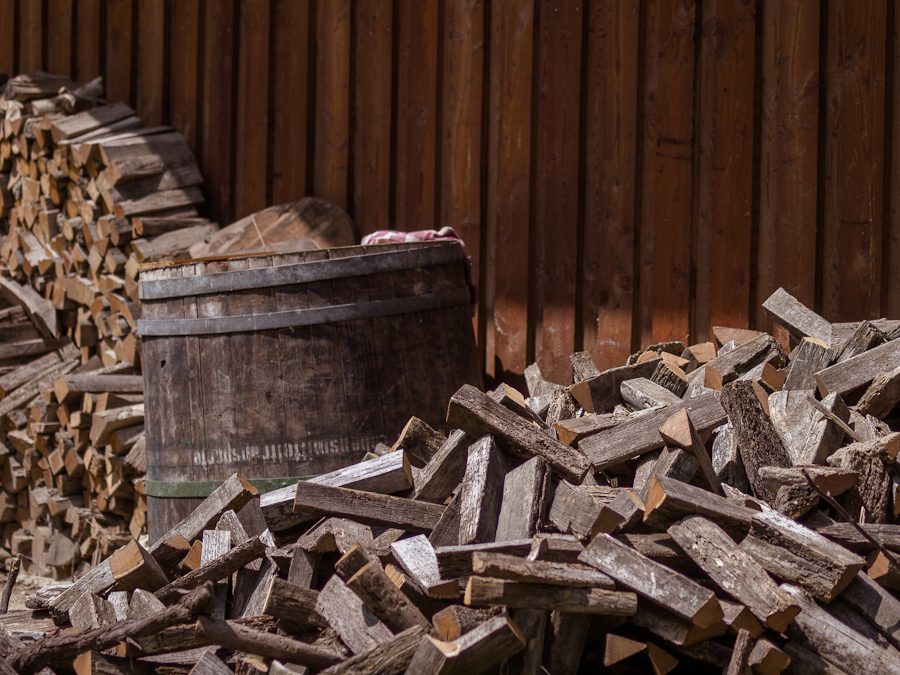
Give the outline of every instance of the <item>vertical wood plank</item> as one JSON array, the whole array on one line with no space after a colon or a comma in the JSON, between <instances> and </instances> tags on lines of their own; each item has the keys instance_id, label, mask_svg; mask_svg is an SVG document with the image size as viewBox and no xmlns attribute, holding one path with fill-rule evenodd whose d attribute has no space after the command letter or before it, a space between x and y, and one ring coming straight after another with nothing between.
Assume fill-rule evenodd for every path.
<instances>
[{"instance_id":1,"label":"vertical wood plank","mask_svg":"<svg viewBox=\"0 0 900 675\"><path fill-rule=\"evenodd\" d=\"M590 22L586 84L587 89L585 204L583 286L583 333L584 349L589 351L598 367L604 369L621 365L634 350L632 343L632 312L634 297L635 186L637 175L639 0L593 0L590 5Z\"/></svg>"},{"instance_id":2,"label":"vertical wood plank","mask_svg":"<svg viewBox=\"0 0 900 675\"><path fill-rule=\"evenodd\" d=\"M137 70L136 97L136 111L146 127L162 125L163 115L164 48L165 40L165 0L139 0L138 9Z\"/></svg>"},{"instance_id":3,"label":"vertical wood plank","mask_svg":"<svg viewBox=\"0 0 900 675\"><path fill-rule=\"evenodd\" d=\"M861 3L844 0L829 2L826 80L826 158L824 233L823 314L827 319L860 320L880 317L881 260L883 207L884 105L885 86L886 8L885 3Z\"/></svg>"},{"instance_id":4,"label":"vertical wood plank","mask_svg":"<svg viewBox=\"0 0 900 675\"><path fill-rule=\"evenodd\" d=\"M392 0L371 0L356 5L356 54L355 77L354 185L353 206L354 219L362 236L378 230L390 229L390 179L392 44Z\"/></svg>"},{"instance_id":5,"label":"vertical wood plank","mask_svg":"<svg viewBox=\"0 0 900 675\"><path fill-rule=\"evenodd\" d=\"M568 385L572 381L572 366L568 358L575 350L576 254L578 243L579 108L580 102L582 33L584 10L582 3L562 0L540 0L538 71L536 81L538 98L536 126L535 179L535 236L538 243L535 292L537 296L535 324L535 357L546 379Z\"/></svg>"},{"instance_id":6,"label":"vertical wood plank","mask_svg":"<svg viewBox=\"0 0 900 675\"><path fill-rule=\"evenodd\" d=\"M503 3L491 3L490 27L491 34L488 161L487 248L482 259L486 270L484 308L487 318L485 341L485 357L486 373L499 378L503 370L522 373L527 365L529 256L531 137L532 54L534 9L533 0L511 0Z\"/></svg>"},{"instance_id":7,"label":"vertical wood plank","mask_svg":"<svg viewBox=\"0 0 900 675\"><path fill-rule=\"evenodd\" d=\"M203 174L207 201L211 218L224 225L233 221L232 187L233 118L232 107L232 93L234 10L233 0L219 0L206 3L204 8L205 36L203 47L203 105L201 135L201 170Z\"/></svg>"},{"instance_id":8,"label":"vertical wood plank","mask_svg":"<svg viewBox=\"0 0 900 675\"><path fill-rule=\"evenodd\" d=\"M330 201L343 209L347 208L349 139L350 19L350 0L330 0L316 4L316 34L317 46L316 69L315 159L314 188L315 196Z\"/></svg>"},{"instance_id":9,"label":"vertical wood plank","mask_svg":"<svg viewBox=\"0 0 900 675\"><path fill-rule=\"evenodd\" d=\"M269 23L270 9L268 0L241 0L240 11L240 43L238 57L238 96L236 128L236 154L235 217L240 218L265 208L267 201L266 189L267 183L268 94L269 50Z\"/></svg>"},{"instance_id":10,"label":"vertical wood plank","mask_svg":"<svg viewBox=\"0 0 900 675\"><path fill-rule=\"evenodd\" d=\"M168 122L183 135L191 151L197 154L197 128L199 112L198 87L200 4L199 0L179 0L171 4L170 25L170 61L168 111Z\"/></svg>"},{"instance_id":11,"label":"vertical wood plank","mask_svg":"<svg viewBox=\"0 0 900 675\"><path fill-rule=\"evenodd\" d=\"M49 0L47 5L48 13L46 24L48 33L47 42L47 69L50 73L72 77L73 66L72 61L73 5L73 0Z\"/></svg>"},{"instance_id":12,"label":"vertical wood plank","mask_svg":"<svg viewBox=\"0 0 900 675\"><path fill-rule=\"evenodd\" d=\"M76 15L76 47L75 80L82 82L86 82L102 74L101 65L101 43L103 39L100 34L101 18L100 0L79 0ZM105 88L108 93L108 85L104 82Z\"/></svg>"},{"instance_id":13,"label":"vertical wood plank","mask_svg":"<svg viewBox=\"0 0 900 675\"><path fill-rule=\"evenodd\" d=\"M398 83L397 102L396 201L395 228L408 231L434 228L435 208L435 141L437 89L438 0L411 0L397 4L399 15Z\"/></svg>"},{"instance_id":14,"label":"vertical wood plank","mask_svg":"<svg viewBox=\"0 0 900 675\"><path fill-rule=\"evenodd\" d=\"M647 70L644 97L644 149L641 240L641 345L668 340L687 340L689 331L689 314L692 208L694 57L695 3L684 0L650 0L647 4L646 66Z\"/></svg>"},{"instance_id":15,"label":"vertical wood plank","mask_svg":"<svg viewBox=\"0 0 900 675\"><path fill-rule=\"evenodd\" d=\"M19 2L19 18L20 22L19 29L19 59L18 68L20 72L30 74L43 68L42 57L42 2L38 1Z\"/></svg>"},{"instance_id":16,"label":"vertical wood plank","mask_svg":"<svg viewBox=\"0 0 900 675\"><path fill-rule=\"evenodd\" d=\"M11 77L15 75L15 60L16 56L15 51L16 44L15 7L15 2L11 0L0 1L0 72Z\"/></svg>"},{"instance_id":17,"label":"vertical wood plank","mask_svg":"<svg viewBox=\"0 0 900 675\"><path fill-rule=\"evenodd\" d=\"M695 255L697 280L694 329L697 340L711 339L711 328L716 325L748 328L750 316L750 266L752 194L755 33L755 16L756 4L754 0L712 0L703 4L700 75L701 80L699 145L697 242Z\"/></svg>"},{"instance_id":18,"label":"vertical wood plank","mask_svg":"<svg viewBox=\"0 0 900 675\"><path fill-rule=\"evenodd\" d=\"M887 234L888 249L885 253L887 257L886 276L885 280L886 294L883 300L883 315L889 317L900 317L900 198L900 124L900 0L894 0L893 7L892 44L893 49L891 55L893 67L891 87L892 105L892 120L885 120L891 127L890 206L889 211L890 217L886 224L890 228Z\"/></svg>"},{"instance_id":19,"label":"vertical wood plank","mask_svg":"<svg viewBox=\"0 0 900 675\"><path fill-rule=\"evenodd\" d=\"M453 227L465 243L467 252L473 261L473 274L477 282L481 260L481 159L482 95L484 59L484 6L482 0L459 0L444 4L443 33L444 44L442 110L442 128L438 130L441 140L442 183L440 187L441 226ZM483 342L479 338L479 349Z\"/></svg>"},{"instance_id":20,"label":"vertical wood plank","mask_svg":"<svg viewBox=\"0 0 900 675\"><path fill-rule=\"evenodd\" d=\"M106 0L107 15L106 20L106 74L105 79L107 98L112 102L122 102L134 105L131 72L132 46L132 0Z\"/></svg>"},{"instance_id":21,"label":"vertical wood plank","mask_svg":"<svg viewBox=\"0 0 900 675\"><path fill-rule=\"evenodd\" d=\"M760 212L757 277L758 281L755 326L771 332L783 342L788 343L786 331L766 317L759 305L780 286L812 308L815 297L816 269L815 258L818 182L817 178L819 93L819 42L820 2L775 3L763 2L763 24Z\"/></svg>"},{"instance_id":22,"label":"vertical wood plank","mask_svg":"<svg viewBox=\"0 0 900 675\"><path fill-rule=\"evenodd\" d=\"M306 195L307 175L307 133L310 123L309 67L310 35L310 10L311 0L274 0L274 24L272 30L274 41L273 117L272 180L272 204L278 204L297 200Z\"/></svg>"}]
</instances>

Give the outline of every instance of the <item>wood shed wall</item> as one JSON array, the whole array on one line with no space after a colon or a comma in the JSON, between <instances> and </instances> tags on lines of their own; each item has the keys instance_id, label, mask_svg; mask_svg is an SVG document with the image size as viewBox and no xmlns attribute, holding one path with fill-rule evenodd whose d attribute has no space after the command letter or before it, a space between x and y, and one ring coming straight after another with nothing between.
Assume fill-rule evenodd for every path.
<instances>
[{"instance_id":1,"label":"wood shed wall","mask_svg":"<svg viewBox=\"0 0 900 675\"><path fill-rule=\"evenodd\" d=\"M771 329L758 306L779 285L835 321L900 315L900 90L898 2L888 0L397 0L0 0L0 73L47 70L84 80L103 73L110 99L130 102L147 124L170 124L185 134L201 165L211 215L224 224L264 207L313 193L345 207L364 233L386 228L411 230L453 226L475 260L481 294L476 334L488 373L519 372L536 359L549 379L570 381L569 353L586 348L601 367L619 365L640 346L668 339L706 340L713 324Z\"/></svg>"}]
</instances>

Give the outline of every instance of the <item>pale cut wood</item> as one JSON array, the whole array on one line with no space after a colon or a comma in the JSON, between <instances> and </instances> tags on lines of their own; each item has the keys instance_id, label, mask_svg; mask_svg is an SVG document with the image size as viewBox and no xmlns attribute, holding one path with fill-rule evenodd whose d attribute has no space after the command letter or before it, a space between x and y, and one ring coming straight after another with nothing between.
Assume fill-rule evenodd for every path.
<instances>
[{"instance_id":1,"label":"pale cut wood","mask_svg":"<svg viewBox=\"0 0 900 675\"><path fill-rule=\"evenodd\" d=\"M511 608L560 611L574 613L601 614L617 616L632 616L637 608L637 596L633 593L597 588L570 587L513 581L474 576L469 579L465 594L465 604L471 606L501 605Z\"/></svg>"},{"instance_id":2,"label":"pale cut wood","mask_svg":"<svg viewBox=\"0 0 900 675\"><path fill-rule=\"evenodd\" d=\"M150 592L155 592L170 582L168 577L157 560L135 540L131 540L127 545L113 553L109 560L110 568L119 588L126 591L140 588Z\"/></svg>"},{"instance_id":3,"label":"pale cut wood","mask_svg":"<svg viewBox=\"0 0 900 675\"><path fill-rule=\"evenodd\" d=\"M607 633L605 643L603 665L609 667L627 659L643 651L647 648L647 643L634 640L611 633Z\"/></svg>"},{"instance_id":4,"label":"pale cut wood","mask_svg":"<svg viewBox=\"0 0 900 675\"><path fill-rule=\"evenodd\" d=\"M767 334L761 334L734 349L721 354L706 365L715 368L722 376L723 383L728 383L751 371L766 362L778 369L785 367L788 363L788 357L781 345L771 336Z\"/></svg>"},{"instance_id":5,"label":"pale cut wood","mask_svg":"<svg viewBox=\"0 0 900 675\"><path fill-rule=\"evenodd\" d=\"M367 524L398 528L416 532L429 532L434 528L443 512L442 506L390 496L312 483L308 481L298 481L294 502L294 514L309 518L321 516L331 516L346 517Z\"/></svg>"},{"instance_id":6,"label":"pale cut wood","mask_svg":"<svg viewBox=\"0 0 900 675\"><path fill-rule=\"evenodd\" d=\"M550 476L546 462L541 457L533 457L506 474L503 485L503 493L495 538L496 542L530 538L534 535L545 510Z\"/></svg>"},{"instance_id":7,"label":"pale cut wood","mask_svg":"<svg viewBox=\"0 0 900 675\"><path fill-rule=\"evenodd\" d=\"M600 533L579 557L579 561L592 565L622 584L693 624L702 628L711 626L721 622L723 614L714 594L682 575L660 564L653 561L607 534Z\"/></svg>"},{"instance_id":8,"label":"pale cut wood","mask_svg":"<svg viewBox=\"0 0 900 675\"><path fill-rule=\"evenodd\" d=\"M747 659L748 666L760 675L777 675L786 669L790 663L790 658L779 648L767 639L760 639L754 645Z\"/></svg>"},{"instance_id":9,"label":"pale cut wood","mask_svg":"<svg viewBox=\"0 0 900 675\"><path fill-rule=\"evenodd\" d=\"M753 515L750 534L740 543L740 549L752 556L770 574L785 581L801 585L816 597L824 602L829 602L841 592L865 564L864 559L802 525L774 511Z\"/></svg>"},{"instance_id":10,"label":"pale cut wood","mask_svg":"<svg viewBox=\"0 0 900 675\"><path fill-rule=\"evenodd\" d=\"M499 446L509 453L526 458L540 455L557 474L579 484L590 467L590 462L580 453L559 441L551 438L522 418L488 397L471 385L464 385L451 397L446 421L453 426L463 430L475 439L485 435L492 435Z\"/></svg>"},{"instance_id":11,"label":"pale cut wood","mask_svg":"<svg viewBox=\"0 0 900 675\"><path fill-rule=\"evenodd\" d=\"M404 675L448 675L453 672L477 675L491 671L496 665L522 650L526 644L526 639L519 627L508 616L499 616L483 623L453 642L440 641L428 636L422 641Z\"/></svg>"},{"instance_id":12,"label":"pale cut wood","mask_svg":"<svg viewBox=\"0 0 900 675\"><path fill-rule=\"evenodd\" d=\"M900 660L893 649L889 651L858 633L834 617L807 595L801 588L788 584L783 584L782 589L792 596L801 607L801 611L786 631L789 637L805 645L833 664L849 673L900 673Z\"/></svg>"},{"instance_id":13,"label":"pale cut wood","mask_svg":"<svg viewBox=\"0 0 900 675\"><path fill-rule=\"evenodd\" d=\"M701 434L726 422L726 413L713 394L698 397L681 403L647 411L615 426L580 440L578 447L591 462L596 470L606 470L636 456L650 452L663 446L664 442L658 431L660 425L680 408L686 408L695 428Z\"/></svg>"},{"instance_id":14,"label":"pale cut wood","mask_svg":"<svg viewBox=\"0 0 900 675\"><path fill-rule=\"evenodd\" d=\"M710 577L723 591L746 606L761 621L777 632L781 633L800 610L751 556L740 550L733 540L711 520L698 516L690 516L669 527L667 532L681 547Z\"/></svg>"},{"instance_id":15,"label":"pale cut wood","mask_svg":"<svg viewBox=\"0 0 900 675\"><path fill-rule=\"evenodd\" d=\"M453 604L437 612L432 617L432 622L441 640L453 641L492 617L494 609L474 608Z\"/></svg>"},{"instance_id":16,"label":"pale cut wood","mask_svg":"<svg viewBox=\"0 0 900 675\"><path fill-rule=\"evenodd\" d=\"M316 553L329 553L337 551L342 554L346 553L357 544L366 549L371 549L374 545L370 527L350 520L338 518L327 518L297 540L296 547L305 551Z\"/></svg>"},{"instance_id":17,"label":"pale cut wood","mask_svg":"<svg viewBox=\"0 0 900 675\"><path fill-rule=\"evenodd\" d=\"M812 337L823 341L830 345L832 341L832 324L808 308L782 288L780 286L769 298L762 303L762 307L768 316L789 331L793 337L799 341L806 337Z\"/></svg>"},{"instance_id":18,"label":"pale cut wood","mask_svg":"<svg viewBox=\"0 0 900 675\"><path fill-rule=\"evenodd\" d=\"M431 597L452 599L459 597L459 588L455 581L446 581L442 579L438 566L438 560L435 550L424 534L393 542L390 547L396 561L404 571L425 594Z\"/></svg>"},{"instance_id":19,"label":"pale cut wood","mask_svg":"<svg viewBox=\"0 0 900 675\"><path fill-rule=\"evenodd\" d=\"M459 494L460 518L458 541L459 545L491 541L495 539L503 497L506 463L491 436L485 436L469 446L467 463Z\"/></svg>"},{"instance_id":20,"label":"pale cut wood","mask_svg":"<svg viewBox=\"0 0 900 675\"><path fill-rule=\"evenodd\" d=\"M336 576L332 576L319 593L315 609L340 636L342 640L354 654L360 654L390 640L394 636L388 627L369 611L361 599Z\"/></svg>"}]
</instances>

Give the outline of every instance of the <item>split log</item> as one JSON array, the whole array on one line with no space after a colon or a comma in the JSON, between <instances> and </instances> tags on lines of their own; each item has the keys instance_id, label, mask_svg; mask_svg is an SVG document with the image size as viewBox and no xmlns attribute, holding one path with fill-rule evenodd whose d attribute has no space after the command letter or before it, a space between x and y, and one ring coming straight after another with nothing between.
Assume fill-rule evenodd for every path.
<instances>
[{"instance_id":1,"label":"split log","mask_svg":"<svg viewBox=\"0 0 900 675\"><path fill-rule=\"evenodd\" d=\"M426 595L437 598L457 598L459 594L458 585L454 581L448 582L442 579L435 550L423 534L394 542L391 546L391 551L400 566Z\"/></svg>"},{"instance_id":2,"label":"split log","mask_svg":"<svg viewBox=\"0 0 900 675\"><path fill-rule=\"evenodd\" d=\"M586 565L538 560L530 560L507 554L484 551L475 551L472 556L472 571L475 575L521 582L574 587L614 589L615 585L612 579L595 568Z\"/></svg>"},{"instance_id":3,"label":"split log","mask_svg":"<svg viewBox=\"0 0 900 675\"><path fill-rule=\"evenodd\" d=\"M340 636L342 640L354 654L360 654L390 640L393 635L389 628L368 609L362 600L335 575L331 577L319 593L316 605L316 610Z\"/></svg>"},{"instance_id":4,"label":"split log","mask_svg":"<svg viewBox=\"0 0 900 675\"><path fill-rule=\"evenodd\" d=\"M506 541L529 538L533 536L543 515L548 494L549 482L549 471L546 463L541 457L534 457L506 474L503 483L503 492L496 532L495 541Z\"/></svg>"},{"instance_id":5,"label":"split log","mask_svg":"<svg viewBox=\"0 0 900 675\"><path fill-rule=\"evenodd\" d=\"M404 672L411 662L425 635L425 631L419 627L412 627L397 634L390 640L378 645L370 650L354 656L321 672L321 675L399 675Z\"/></svg>"},{"instance_id":6,"label":"split log","mask_svg":"<svg viewBox=\"0 0 900 675\"><path fill-rule=\"evenodd\" d=\"M501 605L511 608L521 608L558 611L573 613L602 614L617 616L629 616L635 613L637 606L637 597L632 593L596 588L567 587L488 578L474 576L469 579L465 594L465 603L469 606Z\"/></svg>"},{"instance_id":7,"label":"split log","mask_svg":"<svg viewBox=\"0 0 900 675\"><path fill-rule=\"evenodd\" d=\"M812 337L831 344L832 334L832 324L808 308L782 288L778 288L761 306L769 317L789 331L794 338L799 341L806 337Z\"/></svg>"},{"instance_id":8,"label":"split log","mask_svg":"<svg viewBox=\"0 0 900 675\"><path fill-rule=\"evenodd\" d=\"M469 446L466 469L460 488L460 523L458 541L460 545L493 541L495 537L504 493L504 479L506 472L506 464L491 436L485 436Z\"/></svg>"}]
</instances>

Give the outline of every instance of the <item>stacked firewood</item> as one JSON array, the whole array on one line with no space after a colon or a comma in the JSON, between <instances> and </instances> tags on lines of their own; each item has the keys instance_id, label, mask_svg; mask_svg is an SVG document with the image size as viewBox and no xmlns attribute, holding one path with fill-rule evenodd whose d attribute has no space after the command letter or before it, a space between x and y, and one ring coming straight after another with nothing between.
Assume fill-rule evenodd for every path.
<instances>
[{"instance_id":1,"label":"stacked firewood","mask_svg":"<svg viewBox=\"0 0 900 675\"><path fill-rule=\"evenodd\" d=\"M83 561L96 563L144 528L145 508L139 478L144 473L140 338L133 332L140 315L137 287L139 264L185 256L188 247L206 241L217 226L199 217L201 175L183 137L168 127L146 128L128 105L103 102L101 79L83 85L58 77L39 73L10 79L0 93L0 227L7 232L0 242L0 481L1 556L24 553L26 570L68 579Z\"/></svg>"},{"instance_id":2,"label":"stacked firewood","mask_svg":"<svg viewBox=\"0 0 900 675\"><path fill-rule=\"evenodd\" d=\"M391 448L382 444L358 464L262 495L237 474L226 481L191 515L147 548L132 540L71 586L48 589L29 601L76 631L23 646L16 639L50 630L12 615L0 619L9 629L2 649L8 664L24 675L48 666L73 666L78 673L172 672L483 673L669 672L678 667L703 672L900 673L900 524L900 485L894 467L900 440L893 411L900 400L900 323L887 321L832 325L780 290L763 305L796 343L790 354L768 334L717 328L720 345L663 343L633 356L624 367L599 372L587 354L572 355L576 382L567 387L545 382L535 366L528 369L528 398L505 384L486 394L466 384L451 397L448 409L449 437L413 417Z\"/></svg>"}]
</instances>

